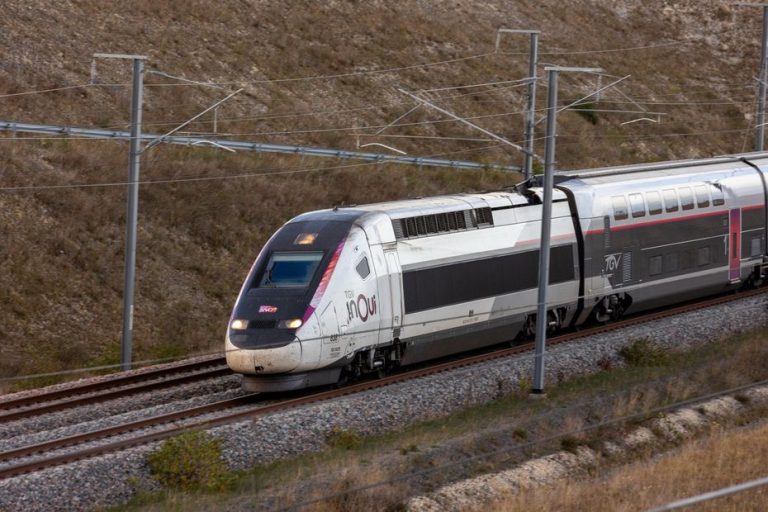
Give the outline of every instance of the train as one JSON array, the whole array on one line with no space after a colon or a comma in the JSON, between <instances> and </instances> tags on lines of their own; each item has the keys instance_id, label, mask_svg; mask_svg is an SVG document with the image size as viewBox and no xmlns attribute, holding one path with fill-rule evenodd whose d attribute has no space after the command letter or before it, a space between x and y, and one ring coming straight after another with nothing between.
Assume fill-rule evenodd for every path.
<instances>
[{"instance_id":1,"label":"train","mask_svg":"<svg viewBox=\"0 0 768 512\"><path fill-rule=\"evenodd\" d=\"M499 192L458 194L335 208L301 214L283 225L263 247L248 273L234 306L226 334L225 348L228 367L243 375L243 389L253 392L279 392L340 383L368 374L383 374L395 368L535 334L543 190L535 178ZM608 322L628 314L738 288L760 285L766 278L768 227L768 153L748 153L714 158L559 172L554 177L547 328L553 332L591 322Z\"/></svg>"}]
</instances>

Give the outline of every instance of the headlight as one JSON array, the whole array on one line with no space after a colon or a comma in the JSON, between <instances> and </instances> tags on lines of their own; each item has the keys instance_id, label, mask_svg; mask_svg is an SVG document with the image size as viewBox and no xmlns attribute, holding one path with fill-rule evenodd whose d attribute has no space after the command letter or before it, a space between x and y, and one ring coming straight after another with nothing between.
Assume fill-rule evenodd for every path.
<instances>
[{"instance_id":1,"label":"headlight","mask_svg":"<svg viewBox=\"0 0 768 512\"><path fill-rule=\"evenodd\" d=\"M248 320L240 319L236 319L231 322L230 327L233 330L244 330L248 328L248 324L249 324Z\"/></svg>"},{"instance_id":2,"label":"headlight","mask_svg":"<svg viewBox=\"0 0 768 512\"><path fill-rule=\"evenodd\" d=\"M278 324L278 328L297 329L304 323L301 319L291 319L289 320L281 320Z\"/></svg>"}]
</instances>

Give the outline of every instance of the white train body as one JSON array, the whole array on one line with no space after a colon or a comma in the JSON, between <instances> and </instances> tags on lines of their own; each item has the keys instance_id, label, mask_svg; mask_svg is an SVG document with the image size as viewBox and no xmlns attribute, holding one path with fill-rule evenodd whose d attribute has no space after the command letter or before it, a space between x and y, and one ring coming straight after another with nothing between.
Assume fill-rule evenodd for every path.
<instances>
[{"instance_id":1,"label":"white train body","mask_svg":"<svg viewBox=\"0 0 768 512\"><path fill-rule=\"evenodd\" d=\"M542 190L529 187L521 191L444 196L305 213L288 222L268 241L250 271L235 306L225 340L228 366L244 375L244 388L254 391L279 391L327 384L358 375L511 340L535 326ZM743 161L731 158L599 170L560 174L554 196L548 309L551 328L580 324L593 315L599 320L614 319L628 310L639 310L741 285L746 280L761 278L765 245L765 176ZM768 167L768 161L760 155L745 155L761 168Z\"/></svg>"}]
</instances>

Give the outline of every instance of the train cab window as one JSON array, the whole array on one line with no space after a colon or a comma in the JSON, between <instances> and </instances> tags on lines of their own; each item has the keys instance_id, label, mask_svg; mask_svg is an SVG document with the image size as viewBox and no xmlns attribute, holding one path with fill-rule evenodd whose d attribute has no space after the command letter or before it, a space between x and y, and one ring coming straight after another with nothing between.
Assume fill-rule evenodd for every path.
<instances>
[{"instance_id":1,"label":"train cab window","mask_svg":"<svg viewBox=\"0 0 768 512\"><path fill-rule=\"evenodd\" d=\"M664 204L666 212L676 212L679 208L677 195L674 189L667 189L663 191Z\"/></svg>"},{"instance_id":2,"label":"train cab window","mask_svg":"<svg viewBox=\"0 0 768 512\"><path fill-rule=\"evenodd\" d=\"M613 196L612 199L613 212L615 220L624 220L628 218L628 212L626 198L623 196Z\"/></svg>"},{"instance_id":3,"label":"train cab window","mask_svg":"<svg viewBox=\"0 0 768 512\"><path fill-rule=\"evenodd\" d=\"M658 192L649 192L645 194L648 207L648 211L649 215L656 215L662 213L662 208L661 197Z\"/></svg>"},{"instance_id":4,"label":"train cab window","mask_svg":"<svg viewBox=\"0 0 768 512\"><path fill-rule=\"evenodd\" d=\"M704 208L709 206L710 202L709 193L705 185L698 185L694 187L697 205L700 208Z\"/></svg>"},{"instance_id":5,"label":"train cab window","mask_svg":"<svg viewBox=\"0 0 768 512\"><path fill-rule=\"evenodd\" d=\"M637 194L629 194L629 200L633 218L642 217L646 215L645 202L644 202L642 194L637 193Z\"/></svg>"},{"instance_id":6,"label":"train cab window","mask_svg":"<svg viewBox=\"0 0 768 512\"><path fill-rule=\"evenodd\" d=\"M367 278L370 273L370 268L367 257L364 257L356 266L356 271L362 279Z\"/></svg>"},{"instance_id":7,"label":"train cab window","mask_svg":"<svg viewBox=\"0 0 768 512\"><path fill-rule=\"evenodd\" d=\"M680 201L681 206L683 210L689 210L694 208L693 194L690 187L682 187L678 189Z\"/></svg>"},{"instance_id":8,"label":"train cab window","mask_svg":"<svg viewBox=\"0 0 768 512\"><path fill-rule=\"evenodd\" d=\"M712 202L713 206L719 206L725 203L723 191L718 186L712 186L711 188Z\"/></svg>"},{"instance_id":9,"label":"train cab window","mask_svg":"<svg viewBox=\"0 0 768 512\"><path fill-rule=\"evenodd\" d=\"M258 281L254 283L254 287L261 288L304 288L308 286L317 271L323 256L323 252L276 252L271 255L263 273Z\"/></svg>"}]
</instances>

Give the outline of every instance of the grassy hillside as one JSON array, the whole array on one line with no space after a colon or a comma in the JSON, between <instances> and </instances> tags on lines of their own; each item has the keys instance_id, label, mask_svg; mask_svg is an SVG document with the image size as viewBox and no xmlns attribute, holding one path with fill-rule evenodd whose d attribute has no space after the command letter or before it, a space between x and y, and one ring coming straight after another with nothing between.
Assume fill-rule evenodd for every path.
<instances>
[{"instance_id":1,"label":"grassy hillside","mask_svg":"<svg viewBox=\"0 0 768 512\"><path fill-rule=\"evenodd\" d=\"M89 84L93 52L147 54L149 69L196 81L217 83L220 87L205 87L150 73L146 74L144 130L166 132L237 88L245 90L218 110L216 135L246 140L355 149L357 142L386 144L414 154L518 164L521 156L495 142L480 140L483 136L422 107L377 136L370 136L415 106L395 89L426 90L435 102L513 141L522 140L524 89L516 83L477 87L466 85L523 79L527 68L527 38L504 35L499 53L493 50L498 27L541 29L541 63L602 67L614 77L632 76L593 102L595 109L665 112L661 122L622 123L651 115L602 112L591 114L564 112L559 117L558 166L568 168L713 155L751 149L760 26L759 10L728 7L731 2L601 1L397 1L393 2L232 0L174 2L137 0L121 4L85 1L8 0L0 15L0 120L126 129L130 102L128 62L99 60L95 84ZM136 308L136 358L144 359L219 349L231 305L247 269L266 238L292 215L311 209L439 193L496 189L517 182L518 175L358 164L354 162L281 157L198 148L156 147L143 158L141 191ZM32 139L24 134L0 141L0 377L117 362L121 319L125 186L128 145L113 141ZM561 77L560 97L562 105L597 89L596 77L573 75ZM186 130L211 134L214 116L208 115ZM538 108L543 108L546 90L541 86ZM27 91L66 88L36 95Z\"/></svg>"}]
</instances>

